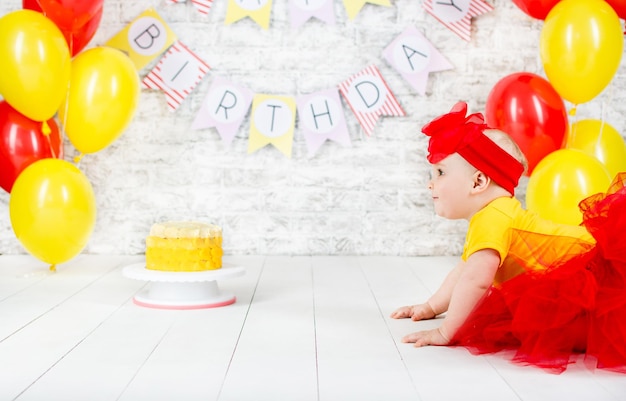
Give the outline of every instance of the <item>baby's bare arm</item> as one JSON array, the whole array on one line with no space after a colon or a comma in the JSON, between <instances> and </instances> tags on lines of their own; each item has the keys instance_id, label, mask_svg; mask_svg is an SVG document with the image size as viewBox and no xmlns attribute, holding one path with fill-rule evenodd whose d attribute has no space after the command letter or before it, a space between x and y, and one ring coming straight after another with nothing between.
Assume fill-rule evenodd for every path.
<instances>
[{"instance_id":1,"label":"baby's bare arm","mask_svg":"<svg viewBox=\"0 0 626 401\"><path fill-rule=\"evenodd\" d=\"M452 338L493 283L494 278L500 264L500 258L499 253L491 249L483 249L470 255L456 286L453 291L448 311L440 329L445 338Z\"/></svg>"},{"instance_id":2,"label":"baby's bare arm","mask_svg":"<svg viewBox=\"0 0 626 401\"><path fill-rule=\"evenodd\" d=\"M390 316L395 319L410 318L415 321L422 320L431 319L442 313L447 311L453 289L457 282L462 270L463 263L461 260L454 269L450 271L438 290L432 295L428 301L422 304L401 307L394 311Z\"/></svg>"},{"instance_id":3,"label":"baby's bare arm","mask_svg":"<svg viewBox=\"0 0 626 401\"><path fill-rule=\"evenodd\" d=\"M465 321L471 312L491 285L496 272L499 266L500 258L498 252L489 249L476 252L469 257L451 297L447 313L440 328L409 334L403 338L403 342L415 343L416 347L428 345L447 345L452 337Z\"/></svg>"}]
</instances>

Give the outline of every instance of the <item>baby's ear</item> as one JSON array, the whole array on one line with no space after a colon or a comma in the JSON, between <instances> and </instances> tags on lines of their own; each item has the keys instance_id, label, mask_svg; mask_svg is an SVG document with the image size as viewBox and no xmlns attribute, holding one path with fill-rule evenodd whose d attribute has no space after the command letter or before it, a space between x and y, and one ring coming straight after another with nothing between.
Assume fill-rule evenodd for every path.
<instances>
[{"instance_id":1,"label":"baby's ear","mask_svg":"<svg viewBox=\"0 0 626 401\"><path fill-rule=\"evenodd\" d=\"M476 171L473 176L473 186L474 192L481 192L485 190L488 186L491 181L491 179L485 174L481 171Z\"/></svg>"}]
</instances>

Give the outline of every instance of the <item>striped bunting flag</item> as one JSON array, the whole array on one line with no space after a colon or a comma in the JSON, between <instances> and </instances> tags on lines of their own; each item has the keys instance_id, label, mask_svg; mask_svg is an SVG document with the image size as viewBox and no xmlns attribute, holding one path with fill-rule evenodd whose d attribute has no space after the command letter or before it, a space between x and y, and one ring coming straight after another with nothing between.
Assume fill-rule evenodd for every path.
<instances>
[{"instance_id":1,"label":"striped bunting flag","mask_svg":"<svg viewBox=\"0 0 626 401\"><path fill-rule=\"evenodd\" d=\"M493 6L481 0L448 0L444 1L434 0L424 0L423 5L424 9L461 38L469 42L471 39L471 18L484 14L493 10Z\"/></svg>"},{"instance_id":2,"label":"striped bunting flag","mask_svg":"<svg viewBox=\"0 0 626 401\"><path fill-rule=\"evenodd\" d=\"M211 7L213 2L213 0L191 0L198 12L205 15L209 13ZM168 0L169 3L183 3L187 0Z\"/></svg>"},{"instance_id":3,"label":"striped bunting flag","mask_svg":"<svg viewBox=\"0 0 626 401\"><path fill-rule=\"evenodd\" d=\"M389 88L378 69L375 65L370 65L361 71L340 84L339 89L348 104L367 135L371 135L380 116L405 116L405 112Z\"/></svg>"},{"instance_id":4,"label":"striped bunting flag","mask_svg":"<svg viewBox=\"0 0 626 401\"><path fill-rule=\"evenodd\" d=\"M146 76L142 82L142 87L150 89L159 89L165 92L168 106L171 111L175 111L196 86L210 70L210 66L196 55L181 42L177 41L170 48L157 64Z\"/></svg>"}]
</instances>

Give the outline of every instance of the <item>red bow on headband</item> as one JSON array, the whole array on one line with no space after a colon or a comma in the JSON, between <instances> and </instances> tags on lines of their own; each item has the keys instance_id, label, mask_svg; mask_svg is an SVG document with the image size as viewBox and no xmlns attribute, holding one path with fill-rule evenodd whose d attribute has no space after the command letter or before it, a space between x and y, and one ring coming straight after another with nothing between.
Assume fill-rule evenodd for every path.
<instances>
[{"instance_id":1,"label":"red bow on headband","mask_svg":"<svg viewBox=\"0 0 626 401\"><path fill-rule=\"evenodd\" d=\"M428 148L429 153L427 158L430 163L437 163L449 155L457 152L477 139L488 127L484 122L483 114L477 113L466 116L467 110L467 104L464 102L458 102L453 107L450 112L436 118L422 128L423 133L431 137Z\"/></svg>"},{"instance_id":2,"label":"red bow on headband","mask_svg":"<svg viewBox=\"0 0 626 401\"><path fill-rule=\"evenodd\" d=\"M430 137L427 160L433 164L439 162L451 154L458 153L473 166L487 175L495 182L512 194L525 167L516 159L486 136L483 131L490 128L484 122L483 114L477 113L466 116L468 105L464 102L457 102L449 113L436 118L422 128L422 132Z\"/></svg>"}]
</instances>

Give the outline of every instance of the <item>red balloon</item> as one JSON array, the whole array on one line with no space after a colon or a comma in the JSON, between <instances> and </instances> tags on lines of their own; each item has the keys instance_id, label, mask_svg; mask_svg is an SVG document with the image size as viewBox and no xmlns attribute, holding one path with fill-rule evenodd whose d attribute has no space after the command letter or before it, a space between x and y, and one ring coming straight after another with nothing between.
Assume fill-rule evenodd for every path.
<instances>
[{"instance_id":1,"label":"red balloon","mask_svg":"<svg viewBox=\"0 0 626 401\"><path fill-rule=\"evenodd\" d=\"M23 0L23 8L37 11L42 13L56 24L63 34L73 57L79 52L86 46L93 37L99 26L102 17L103 7L103 0Z\"/></svg>"},{"instance_id":2,"label":"red balloon","mask_svg":"<svg viewBox=\"0 0 626 401\"><path fill-rule=\"evenodd\" d=\"M617 14L619 18L624 19L626 19L626 0L606 0L606 1L614 10Z\"/></svg>"},{"instance_id":3,"label":"red balloon","mask_svg":"<svg viewBox=\"0 0 626 401\"><path fill-rule=\"evenodd\" d=\"M500 80L493 88L487 98L485 114L486 122L490 127L499 129L511 135L528 160L528 168L527 175L529 175L540 160L548 154L563 147L568 129L568 117L564 102L549 82L536 74L522 72L512 74Z\"/></svg>"},{"instance_id":4,"label":"red balloon","mask_svg":"<svg viewBox=\"0 0 626 401\"><path fill-rule=\"evenodd\" d=\"M530 16L537 19L544 20L549 12L560 0L513 0L513 3L518 6L521 10Z\"/></svg>"},{"instance_id":5,"label":"red balloon","mask_svg":"<svg viewBox=\"0 0 626 401\"><path fill-rule=\"evenodd\" d=\"M63 154L62 143L57 125L53 118L46 121L52 132L46 137L42 132L42 122L34 121L23 115L13 108L5 101L0 101L0 187L10 193L16 179L21 172L32 163L40 159L56 157L62 160Z\"/></svg>"}]
</instances>

